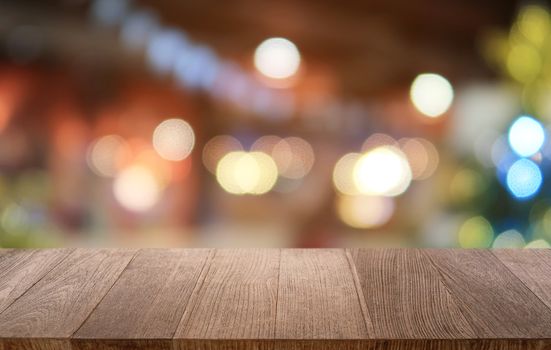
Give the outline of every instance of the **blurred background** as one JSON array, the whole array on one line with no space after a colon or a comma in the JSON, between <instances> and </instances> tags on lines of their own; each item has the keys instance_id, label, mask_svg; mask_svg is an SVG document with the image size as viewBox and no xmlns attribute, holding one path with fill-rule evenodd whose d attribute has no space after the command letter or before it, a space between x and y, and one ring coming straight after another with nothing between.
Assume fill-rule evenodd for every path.
<instances>
[{"instance_id":1,"label":"blurred background","mask_svg":"<svg viewBox=\"0 0 551 350\"><path fill-rule=\"evenodd\" d=\"M549 247L551 228L551 16L546 3L503 0L470 1L433 0L303 1L295 0L265 1L74 0L0 1L0 247L98 246L315 247L411 246L432 247Z\"/></svg>"}]
</instances>

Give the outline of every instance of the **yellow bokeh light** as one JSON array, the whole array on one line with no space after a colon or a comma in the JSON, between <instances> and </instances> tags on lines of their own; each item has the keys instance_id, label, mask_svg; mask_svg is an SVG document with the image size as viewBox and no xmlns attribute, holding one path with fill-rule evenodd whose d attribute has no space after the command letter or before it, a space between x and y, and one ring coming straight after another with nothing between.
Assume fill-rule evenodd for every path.
<instances>
[{"instance_id":1,"label":"yellow bokeh light","mask_svg":"<svg viewBox=\"0 0 551 350\"><path fill-rule=\"evenodd\" d=\"M216 168L218 163L223 156L231 152L244 150L241 144L236 138L228 135L218 135L209 140L205 145L203 149L202 156L203 163L208 170L212 173L216 173Z\"/></svg>"},{"instance_id":2,"label":"yellow bokeh light","mask_svg":"<svg viewBox=\"0 0 551 350\"><path fill-rule=\"evenodd\" d=\"M356 163L353 170L354 182L361 193L369 195L397 196L403 193L409 187L412 177L411 170L404 154L398 148L391 146L383 146L374 149L361 156Z\"/></svg>"},{"instance_id":3,"label":"yellow bokeh light","mask_svg":"<svg viewBox=\"0 0 551 350\"><path fill-rule=\"evenodd\" d=\"M455 174L450 183L450 193L451 199L459 203L466 202L474 198L483 191L486 185L485 180L480 173L474 170L470 169L462 169Z\"/></svg>"},{"instance_id":4,"label":"yellow bokeh light","mask_svg":"<svg viewBox=\"0 0 551 350\"><path fill-rule=\"evenodd\" d=\"M179 119L168 119L159 124L154 131L153 136L153 146L157 153L164 159L172 161L179 161L184 159L190 155L193 149L195 142L195 136L192 127L186 121Z\"/></svg>"},{"instance_id":5,"label":"yellow bokeh light","mask_svg":"<svg viewBox=\"0 0 551 350\"><path fill-rule=\"evenodd\" d=\"M393 199L388 197L374 196L365 196L339 196L337 200L337 214L342 221L349 226L356 228L374 228L379 227L387 223L394 213L395 207Z\"/></svg>"},{"instance_id":6,"label":"yellow bokeh light","mask_svg":"<svg viewBox=\"0 0 551 350\"><path fill-rule=\"evenodd\" d=\"M114 195L118 202L125 208L132 211L141 212L148 210L156 204L159 199L161 189L159 184L153 173L146 167L139 165L133 165L121 171L115 179L113 186Z\"/></svg>"},{"instance_id":7,"label":"yellow bokeh light","mask_svg":"<svg viewBox=\"0 0 551 350\"><path fill-rule=\"evenodd\" d=\"M523 7L518 18L517 25L519 30L525 38L526 38L533 44L537 46L541 46L551 30L551 25L550 16L547 10L541 6L533 5Z\"/></svg>"},{"instance_id":8,"label":"yellow bokeh light","mask_svg":"<svg viewBox=\"0 0 551 350\"><path fill-rule=\"evenodd\" d=\"M519 82L526 83L533 81L538 75L540 73L542 64L540 56L537 50L532 45L517 44L511 48L508 54L506 63L507 69L510 75Z\"/></svg>"},{"instance_id":9,"label":"yellow bokeh light","mask_svg":"<svg viewBox=\"0 0 551 350\"><path fill-rule=\"evenodd\" d=\"M258 195L266 193L272 189L276 182L277 178L277 166L270 156L262 152L249 152L238 151L231 152L226 155L219 161L216 172L217 181L223 189L232 194L249 194Z\"/></svg>"},{"instance_id":10,"label":"yellow bokeh light","mask_svg":"<svg viewBox=\"0 0 551 350\"><path fill-rule=\"evenodd\" d=\"M290 41L284 38L271 38L262 42L257 48L254 55L254 63L257 70L264 75L270 78L277 79L283 79L291 77L297 72L300 65L300 54L296 46Z\"/></svg>"},{"instance_id":11,"label":"yellow bokeh light","mask_svg":"<svg viewBox=\"0 0 551 350\"><path fill-rule=\"evenodd\" d=\"M437 74L429 73L417 75L411 86L410 93L411 101L417 110L428 117L435 118L440 116L448 110L454 98L454 92L452 86L447 79Z\"/></svg>"},{"instance_id":12,"label":"yellow bokeh light","mask_svg":"<svg viewBox=\"0 0 551 350\"><path fill-rule=\"evenodd\" d=\"M129 156L131 152L129 146L123 138L117 135L106 135L93 142L88 149L87 156L87 162L89 166L97 175L105 177L114 177L119 170L122 164Z\"/></svg>"},{"instance_id":13,"label":"yellow bokeh light","mask_svg":"<svg viewBox=\"0 0 551 350\"><path fill-rule=\"evenodd\" d=\"M546 240L542 239L538 239L530 242L525 246L525 248L530 249L546 249L551 248L551 246Z\"/></svg>"},{"instance_id":14,"label":"yellow bokeh light","mask_svg":"<svg viewBox=\"0 0 551 350\"><path fill-rule=\"evenodd\" d=\"M340 193L348 195L357 195L361 193L354 182L354 168L358 160L363 155L359 153L348 153L341 157L338 161L335 166L333 172L333 182L335 187Z\"/></svg>"},{"instance_id":15,"label":"yellow bokeh light","mask_svg":"<svg viewBox=\"0 0 551 350\"><path fill-rule=\"evenodd\" d=\"M480 216L478 216L469 219L463 223L458 232L458 239L459 245L463 248L488 248L492 244L494 233L492 226L486 219Z\"/></svg>"}]
</instances>

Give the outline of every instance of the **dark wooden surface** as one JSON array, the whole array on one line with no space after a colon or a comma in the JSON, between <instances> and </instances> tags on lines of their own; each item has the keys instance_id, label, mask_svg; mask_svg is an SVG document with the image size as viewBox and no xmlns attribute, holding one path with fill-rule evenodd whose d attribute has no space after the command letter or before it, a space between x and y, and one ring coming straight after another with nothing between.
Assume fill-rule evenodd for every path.
<instances>
[{"instance_id":1,"label":"dark wooden surface","mask_svg":"<svg viewBox=\"0 0 551 350\"><path fill-rule=\"evenodd\" d=\"M0 350L23 349L182 349L398 349L551 349L551 250L493 250L345 249L304 250L294 249L74 249L28 250L0 249Z\"/></svg>"}]
</instances>

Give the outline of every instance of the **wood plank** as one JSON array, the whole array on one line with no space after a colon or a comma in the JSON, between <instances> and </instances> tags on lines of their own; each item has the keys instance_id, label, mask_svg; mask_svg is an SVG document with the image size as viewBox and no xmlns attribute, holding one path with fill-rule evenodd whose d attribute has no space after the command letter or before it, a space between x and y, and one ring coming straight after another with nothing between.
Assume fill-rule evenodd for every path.
<instances>
[{"instance_id":1,"label":"wood plank","mask_svg":"<svg viewBox=\"0 0 551 350\"><path fill-rule=\"evenodd\" d=\"M344 250L338 249L309 250L305 249L287 249L282 251L279 283L276 328L276 339L302 339L307 340L316 339L351 340L369 337L368 330L369 319L366 323L362 309L359 292L356 287L354 277ZM343 341L342 346L349 346Z\"/></svg>"},{"instance_id":2,"label":"wood plank","mask_svg":"<svg viewBox=\"0 0 551 350\"><path fill-rule=\"evenodd\" d=\"M134 250L106 250L76 249L65 259L4 311L0 316L0 338L11 338L11 342L22 348L30 341L34 348L45 349L51 346L51 342L60 341L64 344L68 345L67 339L75 332L88 316L115 282L134 254ZM21 344L16 343L21 339Z\"/></svg>"},{"instance_id":3,"label":"wood plank","mask_svg":"<svg viewBox=\"0 0 551 350\"><path fill-rule=\"evenodd\" d=\"M110 291L74 336L73 344L76 349L97 349L100 345L104 348L121 347L156 349L167 349L171 347L171 339L181 319L202 271L214 251L208 249L148 249L140 251L128 266Z\"/></svg>"},{"instance_id":4,"label":"wood plank","mask_svg":"<svg viewBox=\"0 0 551 350\"><path fill-rule=\"evenodd\" d=\"M505 266L510 270L541 300L551 309L551 250L545 249L525 249L521 250L511 249L500 249L492 251Z\"/></svg>"},{"instance_id":5,"label":"wood plank","mask_svg":"<svg viewBox=\"0 0 551 350\"><path fill-rule=\"evenodd\" d=\"M6 250L0 257L0 313L3 311L25 292L71 253L73 249L50 249L46 250Z\"/></svg>"},{"instance_id":6,"label":"wood plank","mask_svg":"<svg viewBox=\"0 0 551 350\"><path fill-rule=\"evenodd\" d=\"M384 339L455 339L476 338L475 334L441 280L438 272L420 250L414 249L353 249L349 251L353 260L366 303L368 313L373 324L375 338Z\"/></svg>"},{"instance_id":7,"label":"wood plank","mask_svg":"<svg viewBox=\"0 0 551 350\"><path fill-rule=\"evenodd\" d=\"M280 251L273 249L218 249L202 280L193 293L193 301L186 310L174 337L176 349L207 348L214 346L221 348L227 347L231 342L224 342L230 340L244 340L273 339L275 332L275 327ZM251 345L246 342L240 342L245 347ZM196 338L203 342L195 342ZM261 346L256 343L253 347Z\"/></svg>"},{"instance_id":8,"label":"wood plank","mask_svg":"<svg viewBox=\"0 0 551 350\"><path fill-rule=\"evenodd\" d=\"M439 270L443 280L478 336L489 338L506 338L531 339L551 338L551 311L523 284L488 250L424 250L423 252Z\"/></svg>"}]
</instances>

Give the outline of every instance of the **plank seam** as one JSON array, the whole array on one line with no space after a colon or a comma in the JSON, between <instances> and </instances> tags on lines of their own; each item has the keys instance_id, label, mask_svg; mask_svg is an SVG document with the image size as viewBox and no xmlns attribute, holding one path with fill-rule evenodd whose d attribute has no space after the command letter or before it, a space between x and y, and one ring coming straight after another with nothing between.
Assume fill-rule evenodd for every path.
<instances>
[{"instance_id":1,"label":"plank seam","mask_svg":"<svg viewBox=\"0 0 551 350\"><path fill-rule=\"evenodd\" d=\"M139 250L135 251L133 256L132 257L124 267L119 274L116 279L109 288L99 301L89 313L87 316L79 326L68 338L69 339L73 339L74 336L82 327L88 320L97 308L102 302L116 284L117 283L124 272L135 258L141 250L140 248Z\"/></svg>"},{"instance_id":2,"label":"plank seam","mask_svg":"<svg viewBox=\"0 0 551 350\"><path fill-rule=\"evenodd\" d=\"M198 292L202 287L207 276L211 266L216 254L217 249L212 249L204 263L190 295L188 302L186 304L180 320L175 328L171 337L173 347L174 349L174 339L176 334L180 328L180 325L184 326L183 325L184 320L188 314L192 314L195 308L194 305L191 305L192 309L188 313L188 308L197 297Z\"/></svg>"},{"instance_id":3,"label":"plank seam","mask_svg":"<svg viewBox=\"0 0 551 350\"><path fill-rule=\"evenodd\" d=\"M71 248L69 253L64 256L59 262L55 264L36 281L19 296L15 299L1 311L0 310L0 315L6 311L7 310L16 302L25 295L26 295L29 290L30 290L48 275L64 261L71 255L74 253L75 249ZM30 257L29 258L36 254L38 250L34 250L32 254L28 256Z\"/></svg>"},{"instance_id":4,"label":"plank seam","mask_svg":"<svg viewBox=\"0 0 551 350\"><path fill-rule=\"evenodd\" d=\"M550 311L551 311L551 307L541 298L521 279L517 275L514 271L509 268L494 252L490 250L490 253L496 258L498 262L502 265L526 288L530 291L530 293L534 295L541 303L545 305L546 308Z\"/></svg>"},{"instance_id":5,"label":"plank seam","mask_svg":"<svg viewBox=\"0 0 551 350\"><path fill-rule=\"evenodd\" d=\"M278 271L277 279L276 298L275 306L274 325L274 340L277 336L278 325L277 318L278 314L279 294L280 281L281 269L281 262L283 254L282 255L282 250L283 249L279 248L279 252Z\"/></svg>"},{"instance_id":6,"label":"plank seam","mask_svg":"<svg viewBox=\"0 0 551 350\"><path fill-rule=\"evenodd\" d=\"M420 249L421 253L426 259L429 263L432 268L436 271L440 284L443 286L454 303L456 305L459 312L467 322L469 327L471 328L472 334L476 336L476 325L472 321L470 315L466 314L463 310L463 306L466 309L470 308L456 296L445 281L445 279L442 274L443 273L432 259L425 249ZM498 338L496 334L492 331L491 331L494 336L496 336L496 340Z\"/></svg>"},{"instance_id":7,"label":"plank seam","mask_svg":"<svg viewBox=\"0 0 551 350\"><path fill-rule=\"evenodd\" d=\"M369 316L367 305L359 279L355 265L355 263L350 253L349 249L343 249L346 257L353 280L355 289L357 295L365 325L366 329L366 334L372 333L375 334L373 325Z\"/></svg>"}]
</instances>

